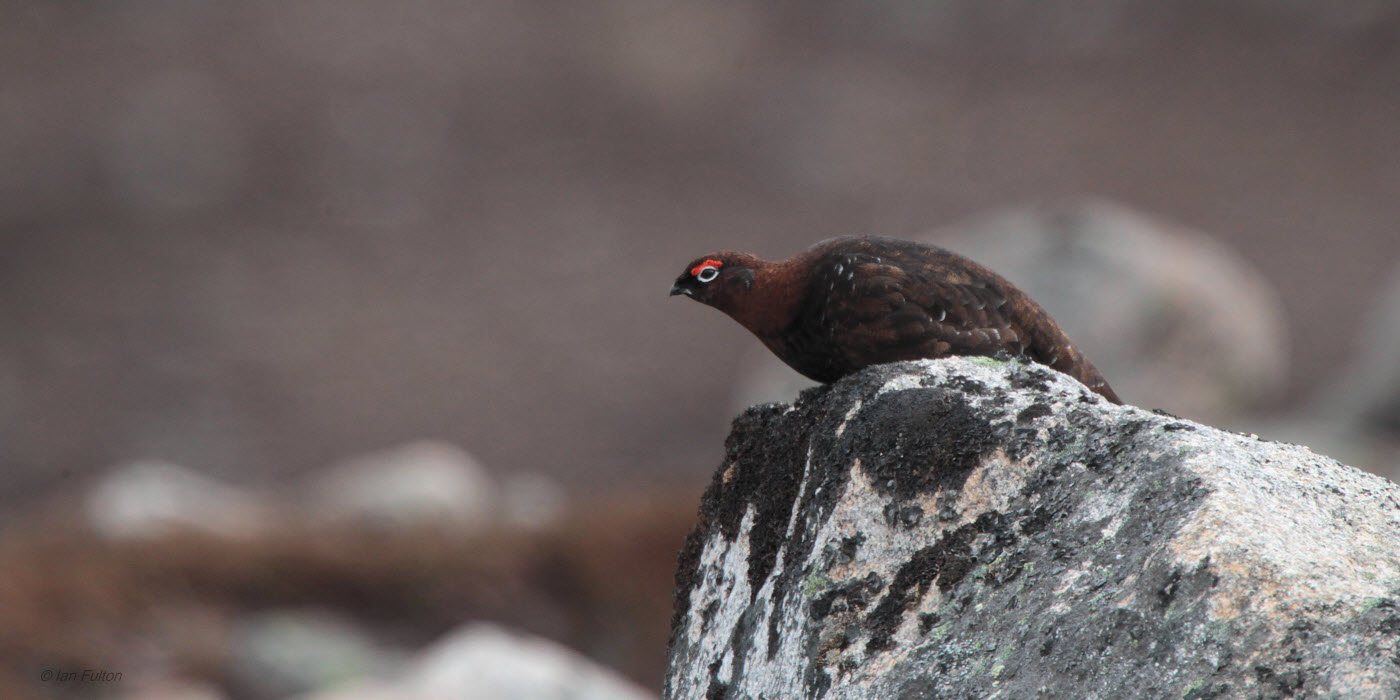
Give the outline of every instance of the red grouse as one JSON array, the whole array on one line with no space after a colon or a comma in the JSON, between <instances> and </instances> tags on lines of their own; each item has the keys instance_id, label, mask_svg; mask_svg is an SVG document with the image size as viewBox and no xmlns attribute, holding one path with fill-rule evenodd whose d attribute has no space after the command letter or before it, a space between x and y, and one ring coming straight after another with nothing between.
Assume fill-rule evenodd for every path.
<instances>
[{"instance_id":1,"label":"red grouse","mask_svg":"<svg viewBox=\"0 0 1400 700\"><path fill-rule=\"evenodd\" d=\"M989 269L944 249L895 239L852 236L827 240L784 262L768 262L746 253L724 251L704 256L689 264L671 288L671 295L685 295L725 312L759 338L773 353L798 372L818 382L828 383L871 365L897 361L963 355L991 356L1001 352L1022 356L1072 376L1113 403L1122 403L1099 372L1073 345L1057 323L1022 291Z\"/></svg>"}]
</instances>

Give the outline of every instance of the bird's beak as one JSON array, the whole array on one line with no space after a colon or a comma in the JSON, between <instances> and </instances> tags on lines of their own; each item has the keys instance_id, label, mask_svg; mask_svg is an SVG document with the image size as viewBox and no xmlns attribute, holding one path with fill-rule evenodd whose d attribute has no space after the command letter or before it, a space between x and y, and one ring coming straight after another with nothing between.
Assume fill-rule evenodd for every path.
<instances>
[{"instance_id":1,"label":"bird's beak","mask_svg":"<svg viewBox=\"0 0 1400 700\"><path fill-rule=\"evenodd\" d=\"M679 283L675 283L670 289L670 296L681 295L692 296L693 290L687 287L682 287Z\"/></svg>"}]
</instances>

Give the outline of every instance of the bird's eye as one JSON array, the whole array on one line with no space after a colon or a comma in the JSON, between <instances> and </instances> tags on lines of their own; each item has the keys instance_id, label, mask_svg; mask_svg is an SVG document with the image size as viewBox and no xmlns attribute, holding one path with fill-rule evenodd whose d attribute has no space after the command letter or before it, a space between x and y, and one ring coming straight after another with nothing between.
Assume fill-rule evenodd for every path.
<instances>
[{"instance_id":1,"label":"bird's eye","mask_svg":"<svg viewBox=\"0 0 1400 700\"><path fill-rule=\"evenodd\" d=\"M704 266L695 275L696 279L704 284L712 281L719 275L719 269L712 266Z\"/></svg>"}]
</instances>

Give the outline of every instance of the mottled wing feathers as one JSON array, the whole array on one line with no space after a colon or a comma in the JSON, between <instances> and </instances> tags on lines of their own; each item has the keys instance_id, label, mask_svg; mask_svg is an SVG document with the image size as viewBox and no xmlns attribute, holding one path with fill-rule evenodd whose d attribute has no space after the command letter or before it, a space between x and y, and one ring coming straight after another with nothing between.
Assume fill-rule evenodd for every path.
<instances>
[{"instance_id":1,"label":"mottled wing feathers","mask_svg":"<svg viewBox=\"0 0 1400 700\"><path fill-rule=\"evenodd\" d=\"M871 364L954 355L993 356L1000 352L1025 357L1069 374L1112 401L1119 401L1097 370L1074 348L1050 316L1010 282L967 259L940 248L889 239L857 237L837 239L819 244L805 254L810 276L806 294L784 338L789 365L820 381L831 381Z\"/></svg>"},{"instance_id":2,"label":"mottled wing feathers","mask_svg":"<svg viewBox=\"0 0 1400 700\"><path fill-rule=\"evenodd\" d=\"M1015 356L1023 351L1020 333L1002 311L1008 300L1004 294L991 286L973 281L963 283L951 282L936 261L911 260L907 254L890 259L869 253L850 253L817 260L808 296L810 308L799 325L810 324L823 329L828 336L841 339L845 365L863 366L871 363L952 355L991 355L1004 350ZM809 330L806 336L822 335Z\"/></svg>"}]
</instances>

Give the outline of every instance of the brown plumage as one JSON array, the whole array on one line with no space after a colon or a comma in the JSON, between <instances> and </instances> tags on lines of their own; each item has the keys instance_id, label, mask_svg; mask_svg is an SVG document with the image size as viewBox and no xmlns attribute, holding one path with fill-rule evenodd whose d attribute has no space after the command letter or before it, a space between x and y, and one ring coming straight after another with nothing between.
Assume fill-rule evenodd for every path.
<instances>
[{"instance_id":1,"label":"brown plumage","mask_svg":"<svg viewBox=\"0 0 1400 700\"><path fill-rule=\"evenodd\" d=\"M960 355L992 356L1000 352L1029 359L1070 375L1113 403L1122 403L1095 367L1074 347L1058 324L1020 289L987 268L941 248L881 237L844 237L827 240L784 262L767 262L749 254L726 251L703 256L690 263L671 288L671 295L683 294L725 312L758 337L775 354L800 374L827 384L867 366L889 362Z\"/></svg>"}]
</instances>

